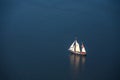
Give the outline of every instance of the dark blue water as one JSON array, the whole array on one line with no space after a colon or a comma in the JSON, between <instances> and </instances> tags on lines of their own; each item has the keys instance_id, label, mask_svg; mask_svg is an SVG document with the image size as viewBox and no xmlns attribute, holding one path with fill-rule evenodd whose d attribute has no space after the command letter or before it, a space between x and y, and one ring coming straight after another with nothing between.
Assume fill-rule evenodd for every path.
<instances>
[{"instance_id":1,"label":"dark blue water","mask_svg":"<svg viewBox=\"0 0 120 80\"><path fill-rule=\"evenodd\" d=\"M119 1L117 0L73 0L17 0L2 0L0 3L1 7L0 8L0 75L0 80L120 80L119 74L120 70L120 61L119 40L120 12ZM71 55L68 49L74 40L75 37L77 37L79 43L84 42L85 48L86 46L87 55L86 57L82 56L75 55Z\"/></svg>"}]
</instances>

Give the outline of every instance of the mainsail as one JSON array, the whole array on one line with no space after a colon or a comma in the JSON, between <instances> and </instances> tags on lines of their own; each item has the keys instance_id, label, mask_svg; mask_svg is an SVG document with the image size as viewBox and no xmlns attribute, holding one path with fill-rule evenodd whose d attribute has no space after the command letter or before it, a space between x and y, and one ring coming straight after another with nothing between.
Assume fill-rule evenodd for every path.
<instances>
[{"instance_id":1,"label":"mainsail","mask_svg":"<svg viewBox=\"0 0 120 80\"><path fill-rule=\"evenodd\" d=\"M76 43L75 48L75 50L76 52L80 52L79 42L78 44L77 39L75 45Z\"/></svg>"},{"instance_id":2,"label":"mainsail","mask_svg":"<svg viewBox=\"0 0 120 80\"><path fill-rule=\"evenodd\" d=\"M75 52L75 53L79 53L80 51L79 42L78 44L77 40L75 40L70 47L69 50Z\"/></svg>"}]
</instances>

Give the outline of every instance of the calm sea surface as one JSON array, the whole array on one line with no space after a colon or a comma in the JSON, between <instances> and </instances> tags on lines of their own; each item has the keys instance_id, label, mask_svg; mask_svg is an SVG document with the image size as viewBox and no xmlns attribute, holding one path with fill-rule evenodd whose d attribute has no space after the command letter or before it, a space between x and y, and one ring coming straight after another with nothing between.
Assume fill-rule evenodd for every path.
<instances>
[{"instance_id":1,"label":"calm sea surface","mask_svg":"<svg viewBox=\"0 0 120 80\"><path fill-rule=\"evenodd\" d=\"M120 65L119 36L119 32L118 28L120 25L119 21L120 17L120 12L119 1L111 0L80 0L74 0L76 1L68 0L20 0L22 1L16 0L2 0L0 4L1 4L0 13L0 58L0 80L119 80ZM68 49L74 40L75 37L77 37L79 43L83 42L86 48L87 56L82 56L70 54Z\"/></svg>"}]
</instances>

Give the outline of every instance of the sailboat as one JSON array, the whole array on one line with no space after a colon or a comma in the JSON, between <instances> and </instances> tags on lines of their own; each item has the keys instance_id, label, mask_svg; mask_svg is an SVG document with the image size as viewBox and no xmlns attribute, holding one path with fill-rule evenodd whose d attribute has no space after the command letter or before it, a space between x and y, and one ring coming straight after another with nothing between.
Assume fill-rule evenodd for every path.
<instances>
[{"instance_id":1,"label":"sailboat","mask_svg":"<svg viewBox=\"0 0 120 80\"><path fill-rule=\"evenodd\" d=\"M68 50L72 53L75 54L86 55L86 51L84 46L82 42L82 44L81 48L83 49L81 51L80 48L79 44L77 40L75 40L72 44Z\"/></svg>"}]
</instances>

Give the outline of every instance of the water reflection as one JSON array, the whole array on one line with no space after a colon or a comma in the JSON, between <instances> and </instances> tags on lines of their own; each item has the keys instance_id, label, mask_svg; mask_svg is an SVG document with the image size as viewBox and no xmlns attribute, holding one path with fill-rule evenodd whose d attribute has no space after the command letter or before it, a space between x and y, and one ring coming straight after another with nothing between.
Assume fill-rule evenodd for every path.
<instances>
[{"instance_id":1,"label":"water reflection","mask_svg":"<svg viewBox=\"0 0 120 80\"><path fill-rule=\"evenodd\" d=\"M71 54L69 57L70 57L70 61L71 71L73 79L73 80L77 79L78 75L79 77L82 71L83 72L85 68L85 66L86 56L83 56Z\"/></svg>"}]
</instances>

